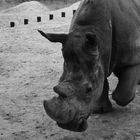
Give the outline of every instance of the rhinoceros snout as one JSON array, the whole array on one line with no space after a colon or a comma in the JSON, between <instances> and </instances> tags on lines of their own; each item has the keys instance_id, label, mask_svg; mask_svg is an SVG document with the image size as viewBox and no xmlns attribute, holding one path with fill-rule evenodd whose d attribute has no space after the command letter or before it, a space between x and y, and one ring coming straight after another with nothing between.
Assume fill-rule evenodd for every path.
<instances>
[{"instance_id":1,"label":"rhinoceros snout","mask_svg":"<svg viewBox=\"0 0 140 140\"><path fill-rule=\"evenodd\" d=\"M82 111L82 106L85 106L80 102L78 101L76 96L74 96L76 92L76 88L71 83L67 82L60 82L58 85L53 88L53 90L60 96L52 98L51 100L46 100L43 102L44 108L49 117L50 117L57 122L58 126L59 126L62 128L67 129L69 130L78 132L86 130L87 126L87 119L89 115L87 110L86 113L83 114ZM91 92L89 90L88 88L87 92ZM83 86L83 87L85 91L85 86Z\"/></svg>"},{"instance_id":2,"label":"rhinoceros snout","mask_svg":"<svg viewBox=\"0 0 140 140\"><path fill-rule=\"evenodd\" d=\"M49 100L44 100L43 103L45 110L49 117L50 117L57 122L58 126L64 129L65 129L78 132L85 131L87 127L87 118L77 118L77 112L74 106L73 106L66 102L61 100L61 99L54 97L53 99Z\"/></svg>"}]
</instances>

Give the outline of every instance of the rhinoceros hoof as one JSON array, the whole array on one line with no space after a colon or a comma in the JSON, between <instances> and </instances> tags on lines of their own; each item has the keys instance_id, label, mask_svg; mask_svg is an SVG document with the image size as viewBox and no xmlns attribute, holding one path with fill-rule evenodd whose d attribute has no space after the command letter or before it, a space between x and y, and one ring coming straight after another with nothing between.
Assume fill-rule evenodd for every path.
<instances>
[{"instance_id":1,"label":"rhinoceros hoof","mask_svg":"<svg viewBox=\"0 0 140 140\"><path fill-rule=\"evenodd\" d=\"M122 106L126 106L127 105L134 99L135 95L130 99L128 100L124 100L122 101L116 98L114 98L116 97L112 95L112 99L119 105Z\"/></svg>"},{"instance_id":2,"label":"rhinoceros hoof","mask_svg":"<svg viewBox=\"0 0 140 140\"><path fill-rule=\"evenodd\" d=\"M101 104L101 109L100 107L101 113L107 113L112 111L113 110L111 102L109 100L107 101L103 101Z\"/></svg>"},{"instance_id":3,"label":"rhinoceros hoof","mask_svg":"<svg viewBox=\"0 0 140 140\"><path fill-rule=\"evenodd\" d=\"M95 111L92 112L94 113L101 113L99 114L106 113L114 111L113 110L111 102L108 100L106 101L104 101L100 102L99 108Z\"/></svg>"}]
</instances>

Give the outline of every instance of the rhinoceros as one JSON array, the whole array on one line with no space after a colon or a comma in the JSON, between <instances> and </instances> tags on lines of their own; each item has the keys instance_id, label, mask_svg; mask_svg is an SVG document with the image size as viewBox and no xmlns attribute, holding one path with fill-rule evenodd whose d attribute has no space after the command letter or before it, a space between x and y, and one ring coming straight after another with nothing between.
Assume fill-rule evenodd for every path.
<instances>
[{"instance_id":1,"label":"rhinoceros","mask_svg":"<svg viewBox=\"0 0 140 140\"><path fill-rule=\"evenodd\" d=\"M62 128L78 132L85 131L87 127L87 120L89 116L93 113L101 113L110 112L112 109L112 105L110 100L108 96L109 89L108 78L112 72L116 75L119 81L116 88L112 94L112 98L117 104L121 106L125 106L131 102L135 98L136 87L140 78L140 0L83 0L80 5L75 14L71 22L70 28L68 34L62 33L58 34L54 33L46 33L41 30L38 30L42 36L46 37L49 41L54 42L58 42L62 43L62 53L64 60L63 68L63 72L57 85L52 89L60 96L54 97L50 100L44 100L43 104L47 114Z\"/></svg>"}]
</instances>

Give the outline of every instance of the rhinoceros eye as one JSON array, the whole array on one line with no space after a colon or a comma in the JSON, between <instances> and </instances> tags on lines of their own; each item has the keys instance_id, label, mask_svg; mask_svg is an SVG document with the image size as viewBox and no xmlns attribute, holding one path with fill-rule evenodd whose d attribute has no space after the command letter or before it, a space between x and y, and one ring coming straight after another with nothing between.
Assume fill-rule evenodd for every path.
<instances>
[{"instance_id":1,"label":"rhinoceros eye","mask_svg":"<svg viewBox=\"0 0 140 140\"><path fill-rule=\"evenodd\" d=\"M92 91L92 87L88 87L87 86L86 91L87 94Z\"/></svg>"},{"instance_id":2,"label":"rhinoceros eye","mask_svg":"<svg viewBox=\"0 0 140 140\"><path fill-rule=\"evenodd\" d=\"M86 52L87 52L91 55L96 55L98 51L98 47L97 38L95 34L88 32L90 33L86 33L86 40L85 47L84 47Z\"/></svg>"}]
</instances>

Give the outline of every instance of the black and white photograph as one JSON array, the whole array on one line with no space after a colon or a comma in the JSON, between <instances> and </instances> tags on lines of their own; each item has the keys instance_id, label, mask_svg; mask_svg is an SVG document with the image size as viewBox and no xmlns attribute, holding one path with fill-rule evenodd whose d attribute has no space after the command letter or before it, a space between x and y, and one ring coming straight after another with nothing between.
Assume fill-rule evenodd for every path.
<instances>
[{"instance_id":1,"label":"black and white photograph","mask_svg":"<svg viewBox=\"0 0 140 140\"><path fill-rule=\"evenodd\" d=\"M0 140L140 140L140 0L0 0Z\"/></svg>"}]
</instances>

